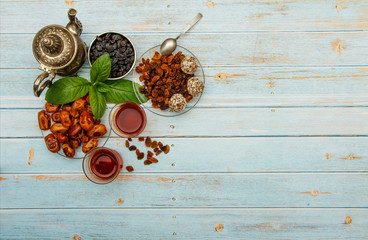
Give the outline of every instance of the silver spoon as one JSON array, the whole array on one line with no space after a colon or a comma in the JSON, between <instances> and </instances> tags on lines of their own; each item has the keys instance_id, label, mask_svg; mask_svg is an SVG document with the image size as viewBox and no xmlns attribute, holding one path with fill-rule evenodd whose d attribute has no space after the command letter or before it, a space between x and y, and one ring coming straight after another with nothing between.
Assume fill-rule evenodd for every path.
<instances>
[{"instance_id":1,"label":"silver spoon","mask_svg":"<svg viewBox=\"0 0 368 240\"><path fill-rule=\"evenodd\" d=\"M177 40L185 33L195 25L203 16L201 13L198 13L194 19L192 21L183 31L179 36L174 39L175 38L169 38L164 41L161 45L160 47L160 51L162 55L168 55L172 53L176 49L177 45Z\"/></svg>"}]
</instances>

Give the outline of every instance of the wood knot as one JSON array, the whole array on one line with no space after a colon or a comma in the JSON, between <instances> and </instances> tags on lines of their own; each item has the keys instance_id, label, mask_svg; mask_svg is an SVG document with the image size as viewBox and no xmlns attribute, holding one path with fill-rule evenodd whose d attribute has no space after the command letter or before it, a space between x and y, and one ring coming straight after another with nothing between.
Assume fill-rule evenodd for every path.
<instances>
[{"instance_id":1,"label":"wood knot","mask_svg":"<svg viewBox=\"0 0 368 240\"><path fill-rule=\"evenodd\" d=\"M218 224L215 228L216 231L219 232L223 230L223 225L222 224Z\"/></svg>"},{"instance_id":2,"label":"wood knot","mask_svg":"<svg viewBox=\"0 0 368 240\"><path fill-rule=\"evenodd\" d=\"M317 190L311 190L313 191L305 192L299 192L302 194L309 194L313 196L314 197L315 197L321 194L330 194L330 192L320 192Z\"/></svg>"},{"instance_id":3,"label":"wood knot","mask_svg":"<svg viewBox=\"0 0 368 240\"><path fill-rule=\"evenodd\" d=\"M362 157L356 156L353 155L355 154L350 154L345 157L339 159L345 160L349 160L350 161L358 159L362 159Z\"/></svg>"},{"instance_id":4,"label":"wood knot","mask_svg":"<svg viewBox=\"0 0 368 240\"><path fill-rule=\"evenodd\" d=\"M217 74L216 73L215 79L218 81L223 81L227 79L230 75L225 73L221 73L221 72Z\"/></svg>"},{"instance_id":5,"label":"wood knot","mask_svg":"<svg viewBox=\"0 0 368 240\"><path fill-rule=\"evenodd\" d=\"M76 234L73 236L73 240L81 240L82 238L80 235Z\"/></svg>"},{"instance_id":6,"label":"wood knot","mask_svg":"<svg viewBox=\"0 0 368 240\"><path fill-rule=\"evenodd\" d=\"M352 220L350 216L347 216L345 220L345 223L349 225L350 223L351 225Z\"/></svg>"},{"instance_id":7,"label":"wood knot","mask_svg":"<svg viewBox=\"0 0 368 240\"><path fill-rule=\"evenodd\" d=\"M269 89L271 89L275 87L275 83L272 81L266 83L266 87Z\"/></svg>"},{"instance_id":8,"label":"wood knot","mask_svg":"<svg viewBox=\"0 0 368 240\"><path fill-rule=\"evenodd\" d=\"M344 41L340 39L335 39L337 40L334 40L331 44L334 51L339 55L340 55L342 51L347 49L344 44Z\"/></svg>"},{"instance_id":9,"label":"wood knot","mask_svg":"<svg viewBox=\"0 0 368 240\"><path fill-rule=\"evenodd\" d=\"M214 8L215 4L212 0L208 0L207 2L207 6L210 8Z\"/></svg>"}]
</instances>

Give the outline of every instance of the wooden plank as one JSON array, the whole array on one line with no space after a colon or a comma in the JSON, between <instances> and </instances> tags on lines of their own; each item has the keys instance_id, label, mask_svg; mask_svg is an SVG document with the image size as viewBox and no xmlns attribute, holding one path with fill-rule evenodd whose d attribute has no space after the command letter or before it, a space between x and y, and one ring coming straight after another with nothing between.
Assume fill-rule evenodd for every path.
<instances>
[{"instance_id":1,"label":"wooden plank","mask_svg":"<svg viewBox=\"0 0 368 240\"><path fill-rule=\"evenodd\" d=\"M204 66L339 66L368 65L368 32L331 32L315 33L309 32L305 33L299 32L252 32L248 33L229 33L225 34L217 33L193 33L180 41L180 44L186 47L195 54ZM0 46L2 50L2 55L7 56L0 59L1 68L36 68L39 66L33 56L31 46L34 34L3 34L1 38ZM128 35L132 40L136 47L138 56L140 56L148 49L154 46L162 43L162 39L167 38L167 34L159 33L133 33ZM95 38L95 34L83 34L82 39L88 44ZM26 49L18 46L28 46ZM226 51L222 46L227 45Z\"/></svg>"},{"instance_id":2,"label":"wooden plank","mask_svg":"<svg viewBox=\"0 0 368 240\"><path fill-rule=\"evenodd\" d=\"M270 107L289 106L368 106L368 86L367 82L368 72L368 68L358 67L324 68L270 68L226 67L209 67L205 69L206 81L206 90L200 101L196 106L199 107L244 107L265 106ZM1 108L33 108L36 106L41 106L44 102L44 97L38 98L34 97L31 84L33 80L31 77L36 78L41 72L36 69L5 69L0 72L0 94L1 98L0 105ZM79 75L88 79L89 77L89 69L83 68ZM131 73L126 79L134 79Z\"/></svg>"},{"instance_id":3,"label":"wooden plank","mask_svg":"<svg viewBox=\"0 0 368 240\"><path fill-rule=\"evenodd\" d=\"M67 24L66 12L71 7L78 9L78 16L84 26L84 31L88 33L99 33L111 29L123 32L148 32L152 31L169 32L177 32L185 27L191 20L197 12L202 12L204 16L203 20L191 31L196 32L258 31L286 31L355 30L368 29L367 22L368 3L366 0L360 1L336 1L332 0L307 2L299 0L285 1L256 0L248 1L235 0L175 1L164 0L159 2L127 0L123 1L105 1L103 5L95 1L55 1L1 1L1 33L35 33L43 26L49 24L59 24L63 25ZM34 17L47 13L47 17Z\"/></svg>"},{"instance_id":4,"label":"wooden plank","mask_svg":"<svg viewBox=\"0 0 368 240\"><path fill-rule=\"evenodd\" d=\"M368 196L368 173L326 173L320 174L294 173L277 174L279 173L255 174L232 173L218 174L205 173L201 174L163 173L159 174L121 174L116 181L104 186L92 183L82 174L48 174L44 175L24 174L1 174L2 180L0 184L2 192L7 193L0 195L1 208L117 208L116 202L120 197L125 200L124 207L132 207L136 208L147 207L307 207L368 207L368 202L364 196Z\"/></svg>"},{"instance_id":5,"label":"wooden plank","mask_svg":"<svg viewBox=\"0 0 368 240\"><path fill-rule=\"evenodd\" d=\"M57 239L79 237L83 239L174 239L362 239L368 237L366 227L368 223L368 209L273 209L268 209L65 209L57 210L53 209L47 210L4 210L0 211L2 217L0 221L2 227L1 238L8 239L27 239L31 238L44 239ZM349 215L352 220L352 224L345 224L345 219ZM216 228L217 224L223 224L223 229L217 233Z\"/></svg>"},{"instance_id":6,"label":"wooden plank","mask_svg":"<svg viewBox=\"0 0 368 240\"><path fill-rule=\"evenodd\" d=\"M159 138L154 140L169 144L171 148L169 155L161 154L157 157L160 162L146 167L142 161L137 161L135 152L131 152L124 148L124 139L110 139L105 147L117 150L122 155L125 166L132 165L137 173L162 172L302 172L325 172L356 171L368 171L367 165L368 153L368 138L364 137L357 138L335 137L292 138L286 137L262 138ZM38 174L61 173L82 173L81 160L70 160L48 152L42 139L0 139L1 150L0 154L1 164L1 172L14 174L29 173ZM146 152L148 148L134 138L132 143L141 150ZM33 151L33 156L30 157L30 151ZM127 172L124 167L123 172Z\"/></svg>"},{"instance_id":7,"label":"wooden plank","mask_svg":"<svg viewBox=\"0 0 368 240\"><path fill-rule=\"evenodd\" d=\"M367 123L368 119L368 108L364 107L358 108L350 108L341 107L337 108L280 108L276 109L264 108L200 108L194 109L179 117L174 118L163 118L146 110L148 120L146 128L141 135L154 137L165 136L175 137L181 136L276 136L333 135L368 135L368 129ZM27 137L42 137L41 132L38 127L37 114L39 109L2 109L0 112L0 135L2 138ZM107 123L108 114L105 114L101 122Z\"/></svg>"}]
</instances>

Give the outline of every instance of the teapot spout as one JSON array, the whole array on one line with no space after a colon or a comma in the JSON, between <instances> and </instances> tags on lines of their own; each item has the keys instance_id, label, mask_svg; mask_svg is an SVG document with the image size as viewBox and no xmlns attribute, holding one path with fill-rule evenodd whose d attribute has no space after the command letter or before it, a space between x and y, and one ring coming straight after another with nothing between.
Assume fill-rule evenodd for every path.
<instances>
[{"instance_id":1,"label":"teapot spout","mask_svg":"<svg viewBox=\"0 0 368 240\"><path fill-rule=\"evenodd\" d=\"M83 28L81 23L76 16L77 12L75 9L71 8L68 12L68 17L70 21L67 25L66 28L75 35L78 36L80 36L82 32Z\"/></svg>"}]
</instances>

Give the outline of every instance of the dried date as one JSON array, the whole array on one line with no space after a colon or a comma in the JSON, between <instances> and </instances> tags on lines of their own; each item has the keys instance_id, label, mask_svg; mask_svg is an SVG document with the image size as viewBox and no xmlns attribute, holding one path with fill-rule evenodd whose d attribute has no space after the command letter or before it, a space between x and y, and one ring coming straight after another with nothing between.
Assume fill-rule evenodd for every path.
<instances>
[{"instance_id":1,"label":"dried date","mask_svg":"<svg viewBox=\"0 0 368 240\"><path fill-rule=\"evenodd\" d=\"M69 158L73 158L75 154L75 149L70 146L69 144L65 143L62 145L62 149L65 155Z\"/></svg>"},{"instance_id":2,"label":"dried date","mask_svg":"<svg viewBox=\"0 0 368 240\"><path fill-rule=\"evenodd\" d=\"M48 113L52 113L58 111L60 107L60 105L52 104L47 102L45 105L45 108Z\"/></svg>"},{"instance_id":3,"label":"dried date","mask_svg":"<svg viewBox=\"0 0 368 240\"><path fill-rule=\"evenodd\" d=\"M38 118L39 128L42 130L46 130L50 129L51 122L50 119L50 115L44 110L43 110L38 113Z\"/></svg>"},{"instance_id":4,"label":"dried date","mask_svg":"<svg viewBox=\"0 0 368 240\"><path fill-rule=\"evenodd\" d=\"M92 149L98 146L98 139L93 139L95 138L91 139L86 143L83 144L82 150L85 154L86 153Z\"/></svg>"},{"instance_id":5,"label":"dried date","mask_svg":"<svg viewBox=\"0 0 368 240\"><path fill-rule=\"evenodd\" d=\"M105 125L101 124L97 124L93 126L87 133L88 137L93 138L99 138L103 136L103 135L107 133L107 131Z\"/></svg>"},{"instance_id":6,"label":"dried date","mask_svg":"<svg viewBox=\"0 0 368 240\"><path fill-rule=\"evenodd\" d=\"M50 151L54 153L58 152L60 149L60 145L56 137L52 134L48 134L45 138L45 142L48 149Z\"/></svg>"}]
</instances>

